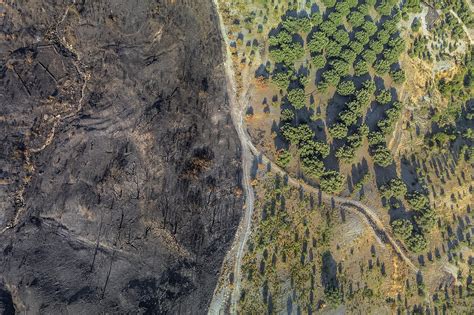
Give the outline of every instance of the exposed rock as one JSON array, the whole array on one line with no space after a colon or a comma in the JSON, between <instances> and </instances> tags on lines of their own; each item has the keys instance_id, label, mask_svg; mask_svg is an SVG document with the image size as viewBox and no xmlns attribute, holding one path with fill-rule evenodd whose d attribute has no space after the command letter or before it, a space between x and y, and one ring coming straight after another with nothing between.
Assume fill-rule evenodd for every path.
<instances>
[{"instance_id":1,"label":"exposed rock","mask_svg":"<svg viewBox=\"0 0 474 315\"><path fill-rule=\"evenodd\" d=\"M111 1L31 1L22 2L9 1L1 18L1 61L0 154L0 242L2 247L0 278L6 285L0 288L0 308L6 309L14 304L17 312L67 313L204 313L210 301L222 260L232 240L241 215L242 199L239 193L240 165L240 150L238 138L232 124L225 92L221 40L216 15L210 1Z\"/></svg>"}]
</instances>

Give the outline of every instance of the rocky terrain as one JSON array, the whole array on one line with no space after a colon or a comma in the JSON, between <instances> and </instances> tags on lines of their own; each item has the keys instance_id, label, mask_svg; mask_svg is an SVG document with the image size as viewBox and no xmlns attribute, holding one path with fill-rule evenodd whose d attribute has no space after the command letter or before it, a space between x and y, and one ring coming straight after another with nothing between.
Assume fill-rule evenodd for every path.
<instances>
[{"instance_id":1,"label":"rocky terrain","mask_svg":"<svg viewBox=\"0 0 474 315\"><path fill-rule=\"evenodd\" d=\"M222 261L232 240L241 215L243 201L240 183L240 144L232 123L226 94L221 41L216 12L210 1L149 0L141 1L10 1L0 7L1 38L0 43L0 218L0 308L5 314L18 313L204 313L210 302Z\"/></svg>"}]
</instances>

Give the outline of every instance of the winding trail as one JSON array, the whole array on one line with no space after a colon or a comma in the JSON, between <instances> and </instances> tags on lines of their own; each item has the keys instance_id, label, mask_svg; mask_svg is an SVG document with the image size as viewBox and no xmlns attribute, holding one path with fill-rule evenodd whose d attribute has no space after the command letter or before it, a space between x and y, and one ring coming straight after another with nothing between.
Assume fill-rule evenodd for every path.
<instances>
[{"instance_id":1,"label":"winding trail","mask_svg":"<svg viewBox=\"0 0 474 315\"><path fill-rule=\"evenodd\" d=\"M302 188L306 191L316 193L323 200L339 206L347 210L352 211L361 216L373 230L379 240L391 246L399 258L405 262L414 272L418 272L418 268L413 263L409 257L405 254L406 250L391 235L374 210L358 201L342 197L330 195L307 183L303 180L292 177L288 172L281 168L254 146L243 121L245 105L250 100L249 89L244 87L245 93L241 93L239 100L234 74L232 56L224 22L219 10L218 0L213 0L214 6L219 19L219 26L224 45L225 59L224 63L228 97L231 107L232 120L238 134L242 149L242 160L243 174L242 183L245 193L245 211L231 248L227 254L227 258L235 257L233 271L234 284L231 293L227 292L228 288L216 288L210 305L208 314L222 314L226 312L226 304L230 296L230 313L235 314L241 290L241 263L246 243L251 232L251 222L254 209L255 196L251 182L251 176L250 172L253 158L258 158L259 162L268 164L273 171L287 178L289 183Z\"/></svg>"}]
</instances>

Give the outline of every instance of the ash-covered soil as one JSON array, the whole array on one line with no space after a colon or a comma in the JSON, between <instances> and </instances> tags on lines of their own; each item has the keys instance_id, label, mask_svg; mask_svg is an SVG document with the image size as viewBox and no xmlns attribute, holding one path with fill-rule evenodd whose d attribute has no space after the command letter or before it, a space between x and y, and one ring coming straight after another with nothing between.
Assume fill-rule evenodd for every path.
<instances>
[{"instance_id":1,"label":"ash-covered soil","mask_svg":"<svg viewBox=\"0 0 474 315\"><path fill-rule=\"evenodd\" d=\"M240 143L231 121L226 94L221 41L216 13L210 1L158 0L23 1L7 0L0 10L0 309L5 313L57 314L138 313L204 313L210 301L223 258L231 242L240 218L243 201L240 186Z\"/></svg>"}]
</instances>

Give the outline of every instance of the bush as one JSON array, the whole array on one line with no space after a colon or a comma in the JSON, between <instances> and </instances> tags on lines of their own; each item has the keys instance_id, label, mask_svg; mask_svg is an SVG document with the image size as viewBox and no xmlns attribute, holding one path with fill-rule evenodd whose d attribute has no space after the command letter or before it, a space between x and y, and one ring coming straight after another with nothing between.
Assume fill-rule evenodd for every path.
<instances>
[{"instance_id":1,"label":"bush","mask_svg":"<svg viewBox=\"0 0 474 315\"><path fill-rule=\"evenodd\" d=\"M351 81L344 81L340 83L337 88L337 93L343 96L347 96L352 95L355 91L355 86L353 82Z\"/></svg>"},{"instance_id":2,"label":"bush","mask_svg":"<svg viewBox=\"0 0 474 315\"><path fill-rule=\"evenodd\" d=\"M288 94L288 99L291 104L297 109L301 109L301 108L305 107L306 103L306 98L304 90L300 88L298 88L296 89L290 90Z\"/></svg>"},{"instance_id":3,"label":"bush","mask_svg":"<svg viewBox=\"0 0 474 315\"><path fill-rule=\"evenodd\" d=\"M407 239L412 235L413 229L413 225L409 220L405 219L400 219L393 221L391 225L394 232L397 236L403 239Z\"/></svg>"}]
</instances>

